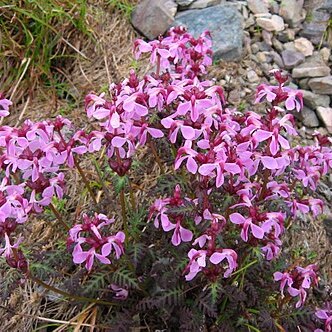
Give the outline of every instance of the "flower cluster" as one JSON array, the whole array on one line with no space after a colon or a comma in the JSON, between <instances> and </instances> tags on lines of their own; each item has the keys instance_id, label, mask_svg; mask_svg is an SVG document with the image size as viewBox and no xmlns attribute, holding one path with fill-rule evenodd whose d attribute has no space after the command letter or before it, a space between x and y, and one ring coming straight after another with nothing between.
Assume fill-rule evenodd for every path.
<instances>
[{"instance_id":1,"label":"flower cluster","mask_svg":"<svg viewBox=\"0 0 332 332\"><path fill-rule=\"evenodd\" d=\"M111 264L111 260L108 258L113 252L116 259L120 258L124 251L123 245L125 240L125 235L121 230L114 235L109 235L107 236L103 235L103 228L113 223L114 219L108 219L104 214L95 214L94 217L90 217L84 213L83 218L83 223L76 225L69 230L69 237L67 243L69 248L74 243L74 248L72 254L74 263L77 264L85 263L86 269L90 271L92 268L95 258L104 264Z\"/></svg>"},{"instance_id":2,"label":"flower cluster","mask_svg":"<svg viewBox=\"0 0 332 332\"><path fill-rule=\"evenodd\" d=\"M22 252L18 248L21 238L15 242L13 238L19 224L24 224L28 219L30 213L40 213L52 202L53 196L59 199L63 198L64 175L60 170L61 166L66 165L70 167L74 167L74 154L84 154L88 149L80 139L80 134L67 137L65 133L71 128L71 123L59 115L54 121L32 122L28 120L20 127L0 126L0 147L1 151L0 166L5 173L0 186L0 239L4 245L0 250L0 255L4 256L10 266L26 270L27 264ZM3 97L0 101L2 110L7 115L11 102Z\"/></svg>"},{"instance_id":3,"label":"flower cluster","mask_svg":"<svg viewBox=\"0 0 332 332\"><path fill-rule=\"evenodd\" d=\"M288 293L291 297L298 297L298 301L296 304L296 308L303 306L307 296L307 291L309 288L318 284L318 278L316 274L317 269L317 265L309 265L304 268L298 266L287 272L274 272L274 281L280 281L280 290L283 297L285 286Z\"/></svg>"}]
</instances>

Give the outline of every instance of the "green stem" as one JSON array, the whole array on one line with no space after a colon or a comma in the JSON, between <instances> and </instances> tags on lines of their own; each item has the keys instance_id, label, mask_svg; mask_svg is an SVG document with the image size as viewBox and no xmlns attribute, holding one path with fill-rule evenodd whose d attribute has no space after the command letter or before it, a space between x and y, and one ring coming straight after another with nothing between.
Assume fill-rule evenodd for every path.
<instances>
[{"instance_id":1,"label":"green stem","mask_svg":"<svg viewBox=\"0 0 332 332\"><path fill-rule=\"evenodd\" d=\"M124 232L126 236L126 242L128 239L128 223L126 213L125 195L124 191L125 190L121 189L120 194L120 199L121 209L123 224Z\"/></svg>"},{"instance_id":2,"label":"green stem","mask_svg":"<svg viewBox=\"0 0 332 332\"><path fill-rule=\"evenodd\" d=\"M132 209L135 213L136 209L136 202L135 197L131 183L130 179L128 176L128 181L129 189L130 199L132 207Z\"/></svg>"},{"instance_id":3,"label":"green stem","mask_svg":"<svg viewBox=\"0 0 332 332\"><path fill-rule=\"evenodd\" d=\"M251 266L257 263L258 261L257 259L249 263L240 269L236 271L233 273L232 272L232 276L234 276L238 274L244 270L245 270Z\"/></svg>"},{"instance_id":4,"label":"green stem","mask_svg":"<svg viewBox=\"0 0 332 332\"><path fill-rule=\"evenodd\" d=\"M90 185L89 182L86 177L84 172L80 166L76 158L74 158L74 162L75 166L80 174L85 185L90 194L90 195L93 200L96 206L97 205L98 205L97 201Z\"/></svg>"},{"instance_id":5,"label":"green stem","mask_svg":"<svg viewBox=\"0 0 332 332\"><path fill-rule=\"evenodd\" d=\"M111 201L111 199L108 188L107 187L104 182L101 170L99 165L96 159L94 158L93 157L93 161L95 168L97 172L98 178L99 176L100 182L101 184L105 194L109 202Z\"/></svg>"},{"instance_id":6,"label":"green stem","mask_svg":"<svg viewBox=\"0 0 332 332\"><path fill-rule=\"evenodd\" d=\"M60 223L60 225L61 223L68 232L70 229L70 227L66 224L62 218L61 214L58 211L55 206L51 203L49 204L50 208Z\"/></svg>"}]
</instances>

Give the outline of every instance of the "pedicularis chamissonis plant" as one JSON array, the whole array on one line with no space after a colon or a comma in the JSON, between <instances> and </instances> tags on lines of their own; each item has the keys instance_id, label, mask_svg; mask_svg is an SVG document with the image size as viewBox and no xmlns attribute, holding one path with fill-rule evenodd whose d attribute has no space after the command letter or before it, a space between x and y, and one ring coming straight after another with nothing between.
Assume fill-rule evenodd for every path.
<instances>
[{"instance_id":1,"label":"pedicularis chamissonis plant","mask_svg":"<svg viewBox=\"0 0 332 332\"><path fill-rule=\"evenodd\" d=\"M196 39L181 26L169 30L168 36L151 42L136 40L134 47L136 59L147 53L154 71L140 79L133 69L128 79L110 86L109 95L89 93L84 101L88 118L99 121L99 129L89 132L72 130L69 120L58 117L54 120L34 123L28 120L19 128L4 126L0 128L1 164L3 170L0 209L0 235L3 242L1 252L10 266L22 270L27 276L31 275L28 263L19 247L23 239L17 236L19 227L27 221L30 214L40 214L48 205L69 231L68 246L75 264L84 263L90 274L110 264L111 272L105 273L115 300L122 300L122 307L117 314L118 323L128 319L131 326L134 314L158 310L163 318L153 320L171 328L174 321L171 316L177 317L182 330L191 330L205 326L215 327L222 331L260 331L287 331L283 326L304 326L308 328L325 327L325 331L331 331L331 312L327 309L316 311L316 317L291 325L285 313L290 306L303 307L309 290L318 284L317 266L313 264L302 267L303 260L287 266L282 250L282 239L288 226L302 214L311 213L315 218L322 214L323 202L314 195L318 181L332 169L331 139L318 133L314 134L315 144L311 146L292 145L297 135L294 118L288 111L300 112L303 106L302 94L286 86L288 77L276 70L271 73L277 82L276 86L261 84L256 91L255 103L266 103L265 115L249 111L243 113L228 107L221 87L205 79L207 69L212 63L211 39L207 31ZM108 165L119 178L128 178L136 150L148 144L163 174L163 154L158 154L159 142L170 147L174 157L173 178L167 178L174 186L174 192L155 199L149 210L147 221L152 221L156 231L150 223L141 227L130 223L130 216L137 207L130 210L126 204L125 190L121 188L120 199L123 214L115 217L123 222L123 232L114 230L114 218L110 219L95 206L95 215L83 214L82 223L66 226L52 203L54 197L61 199L63 195L65 175L60 171L64 165L77 168L83 177L85 184L89 185L77 160L77 155L89 154L105 149ZM0 116L8 116L11 102L0 95ZM280 286L280 297L276 293L273 278ZM255 303L248 301L256 297Z\"/></svg>"}]
</instances>

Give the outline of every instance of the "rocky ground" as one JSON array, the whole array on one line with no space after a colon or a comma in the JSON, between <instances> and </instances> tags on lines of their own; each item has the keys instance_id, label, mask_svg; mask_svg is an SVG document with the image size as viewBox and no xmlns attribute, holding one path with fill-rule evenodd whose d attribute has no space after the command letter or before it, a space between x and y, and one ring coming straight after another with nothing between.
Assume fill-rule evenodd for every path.
<instances>
[{"instance_id":1,"label":"rocky ground","mask_svg":"<svg viewBox=\"0 0 332 332\"><path fill-rule=\"evenodd\" d=\"M292 79L292 87L302 90L304 97L305 107L300 119L309 134L316 128L325 133L332 133L332 112L330 96L332 92L331 60L332 18L332 0L285 0L281 1L271 0L226 1L218 0L164 0L142 0L132 15L132 23L136 29L148 38L152 39L165 32L171 25L184 25L196 36L207 29L211 32L214 44L214 60L237 62L236 72L229 72L222 75L215 70L221 84L229 89L229 102L235 106L245 107L244 103L250 103L252 92L259 82L270 81L269 71L274 68L280 68L289 73Z\"/></svg>"}]
</instances>

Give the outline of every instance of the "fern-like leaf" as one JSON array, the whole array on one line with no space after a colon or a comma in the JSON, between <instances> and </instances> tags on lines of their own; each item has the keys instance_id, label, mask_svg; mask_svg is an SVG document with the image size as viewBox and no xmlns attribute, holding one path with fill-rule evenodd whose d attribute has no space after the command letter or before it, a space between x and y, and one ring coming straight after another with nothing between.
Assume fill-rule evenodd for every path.
<instances>
[{"instance_id":1,"label":"fern-like leaf","mask_svg":"<svg viewBox=\"0 0 332 332\"><path fill-rule=\"evenodd\" d=\"M121 268L119 269L113 273L112 278L113 283L114 283L122 287L135 289L139 289L139 287L136 276L130 271L125 268Z\"/></svg>"}]
</instances>

